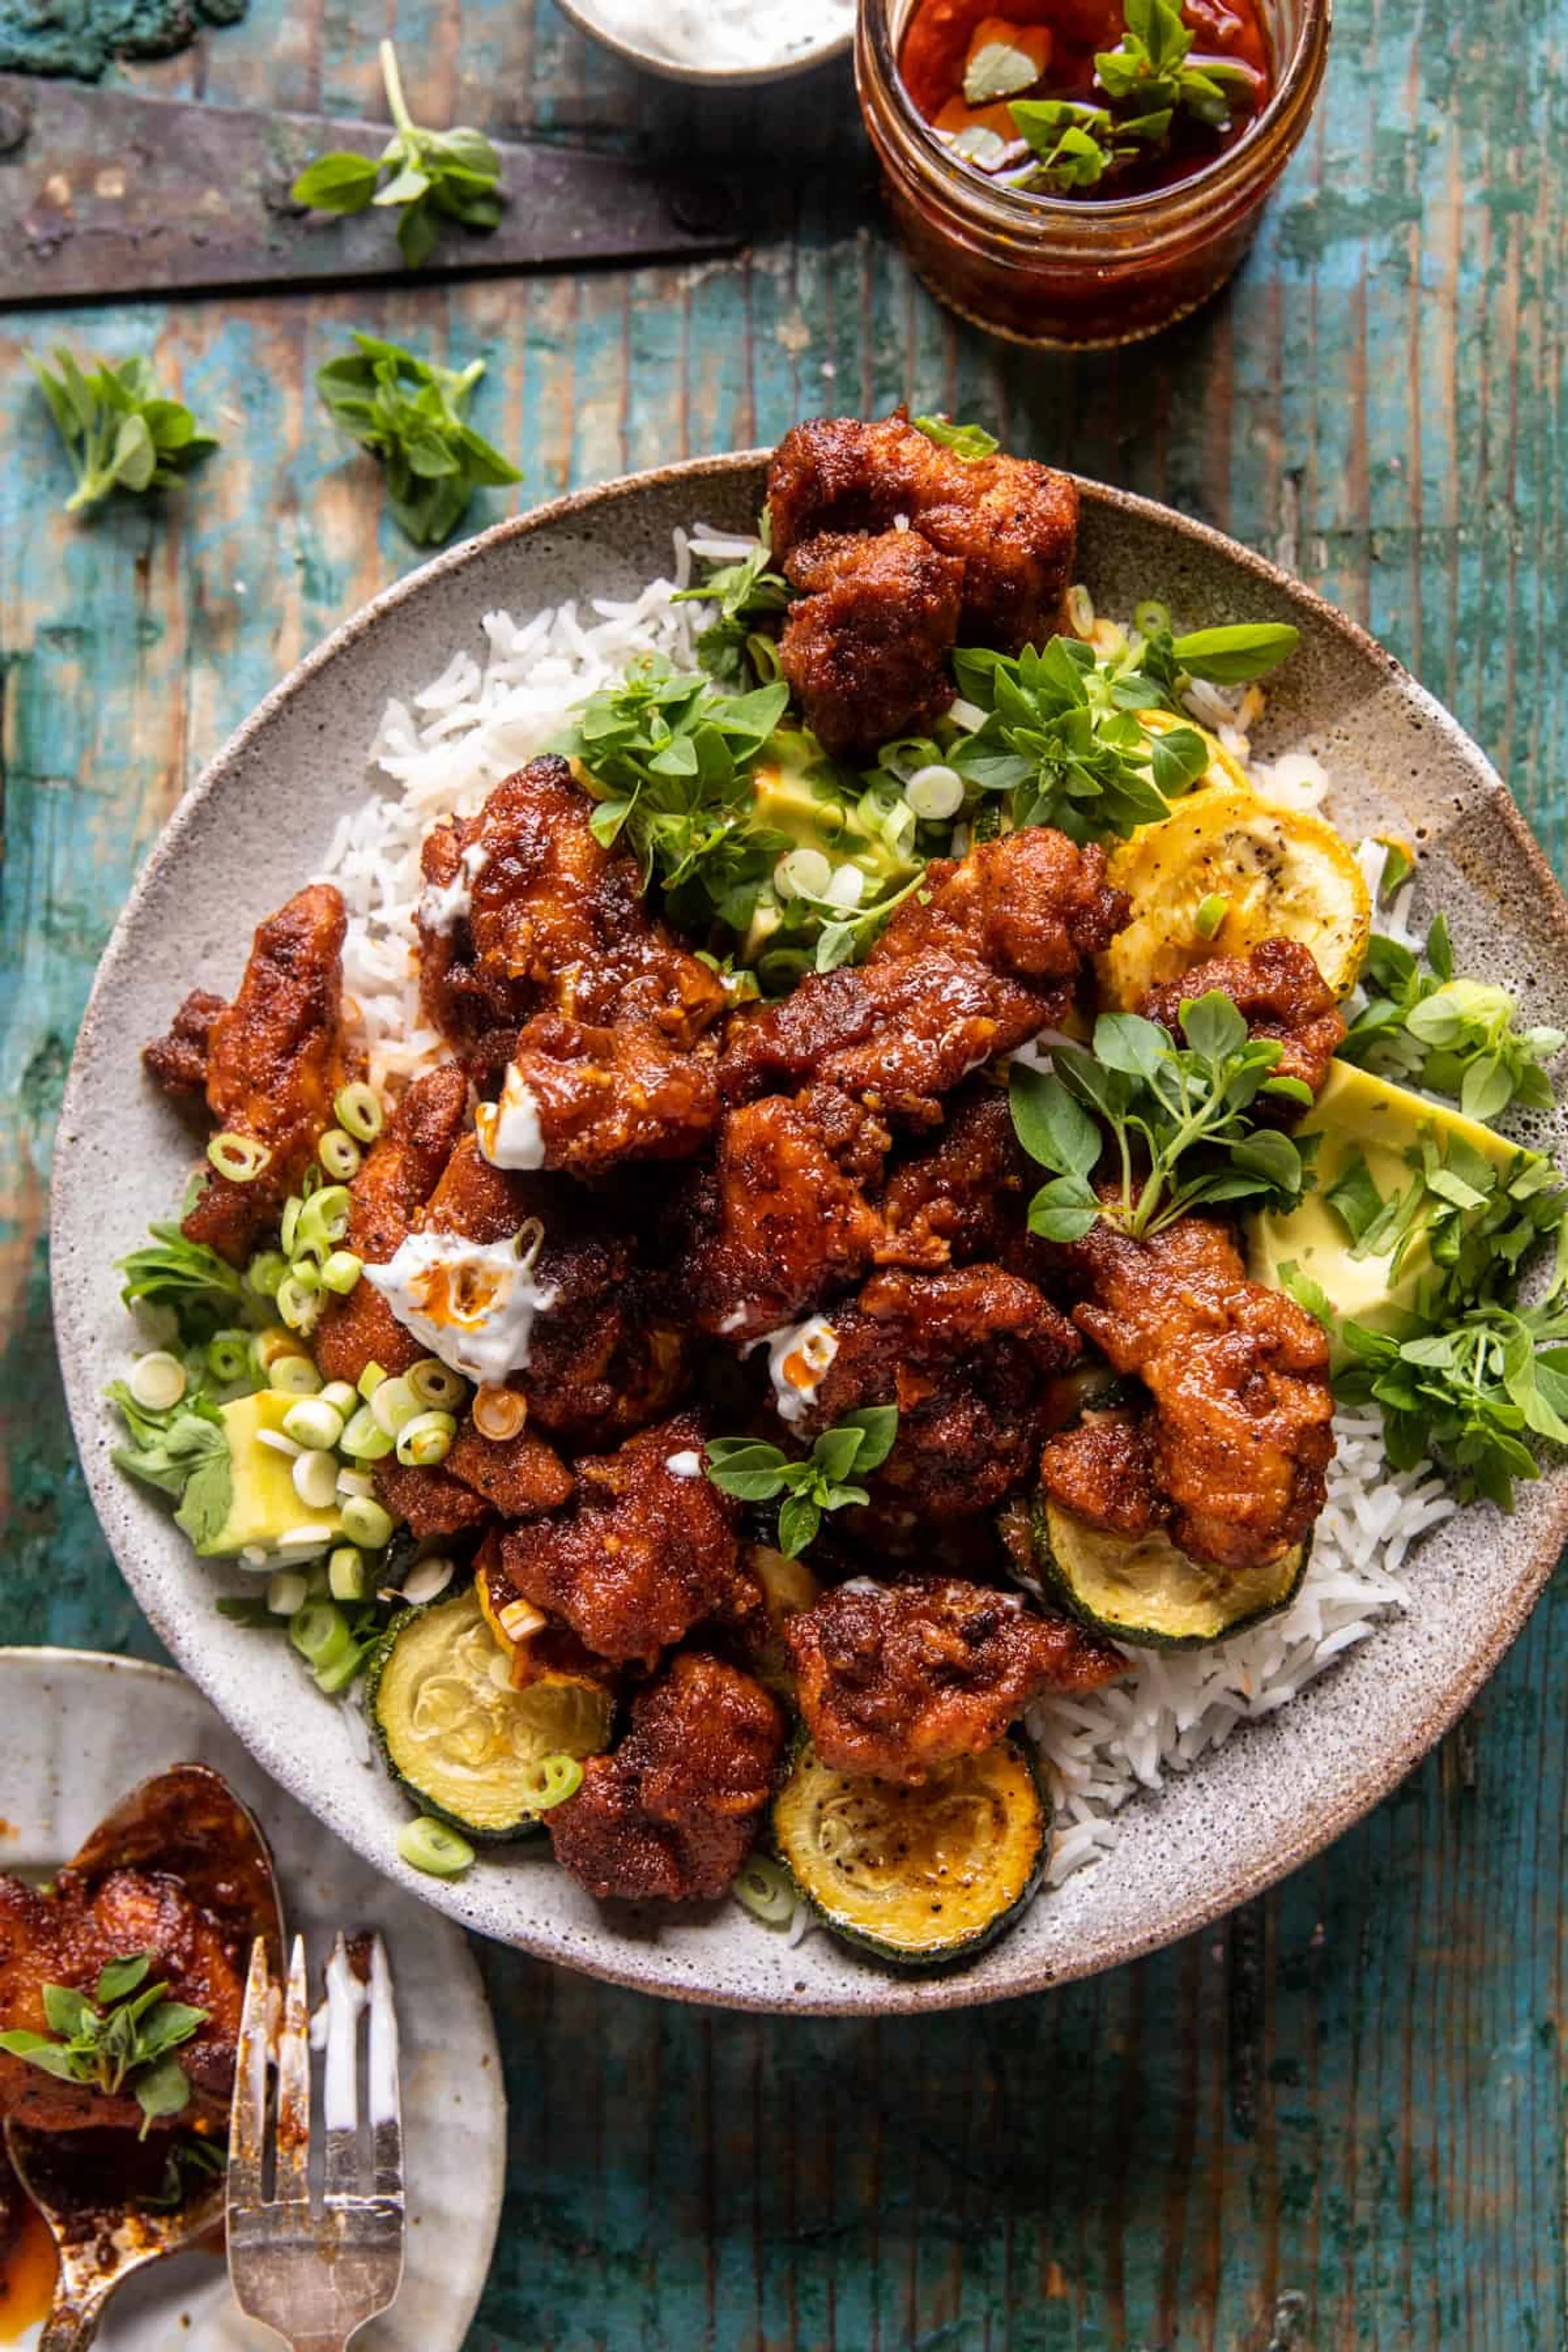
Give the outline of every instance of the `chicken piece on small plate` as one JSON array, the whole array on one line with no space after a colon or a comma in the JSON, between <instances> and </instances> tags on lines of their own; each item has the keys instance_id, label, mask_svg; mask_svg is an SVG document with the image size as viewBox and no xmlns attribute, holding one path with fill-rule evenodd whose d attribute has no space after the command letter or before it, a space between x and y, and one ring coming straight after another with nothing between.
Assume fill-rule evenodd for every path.
<instances>
[{"instance_id":1,"label":"chicken piece on small plate","mask_svg":"<svg viewBox=\"0 0 1568 2352\"><path fill-rule=\"evenodd\" d=\"M534 1605L563 1619L595 1654L616 1661L640 1660L649 1665L707 1618L751 1612L755 1598L752 1581L741 1565L737 1507L702 1475L704 1428L700 1416L686 1412L634 1436L611 1455L582 1457L576 1464L577 1491L572 1508L504 1534L501 1553L508 1579Z\"/></svg>"},{"instance_id":2,"label":"chicken piece on small plate","mask_svg":"<svg viewBox=\"0 0 1568 2352\"><path fill-rule=\"evenodd\" d=\"M701 1651L684 1651L632 1705L630 1728L615 1751L586 1760L578 1793L544 1815L556 1861L599 1899L713 1900L724 1893L752 1848L783 1752L784 1721L775 1701L749 1675Z\"/></svg>"},{"instance_id":3,"label":"chicken piece on small plate","mask_svg":"<svg viewBox=\"0 0 1568 2352\"><path fill-rule=\"evenodd\" d=\"M1047 1691L1089 1691L1116 1680L1127 1667L1115 1647L1069 1621L1039 1615L1018 1594L954 1580L919 1577L889 1585L858 1578L826 1591L813 1605L784 1619L782 1636L794 1662L799 1707L820 1759L833 1769L911 1785L924 1781L939 1767L991 1747L1032 1701Z\"/></svg>"}]
</instances>

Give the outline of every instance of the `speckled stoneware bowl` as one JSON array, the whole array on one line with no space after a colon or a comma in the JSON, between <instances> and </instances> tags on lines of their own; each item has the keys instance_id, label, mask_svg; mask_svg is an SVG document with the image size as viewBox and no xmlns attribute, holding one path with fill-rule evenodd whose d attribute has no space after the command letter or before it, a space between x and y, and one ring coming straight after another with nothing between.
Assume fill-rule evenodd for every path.
<instances>
[{"instance_id":1,"label":"speckled stoneware bowl","mask_svg":"<svg viewBox=\"0 0 1568 2352\"><path fill-rule=\"evenodd\" d=\"M664 79L718 92L732 91L793 79L848 53L854 38L852 28L832 33L783 58L750 67L710 67L684 62L667 54L651 43L638 40L626 30L605 23L596 0L558 0L565 15L582 32L623 60Z\"/></svg>"},{"instance_id":2,"label":"speckled stoneware bowl","mask_svg":"<svg viewBox=\"0 0 1568 2352\"><path fill-rule=\"evenodd\" d=\"M483 651L479 615L499 605L517 614L574 596L626 595L668 565L671 530L695 518L750 529L763 495L763 463L754 456L708 460L610 485L495 528L403 581L348 623L276 690L228 743L183 804L151 857L101 964L64 1098L54 1191L54 1285L59 1346L88 1480L111 1544L153 1625L266 1769L338 1833L404 1885L480 1932L620 1982L678 1997L763 2009L898 2012L992 2000L1121 1963L1199 1927L1282 1876L1342 1832L1394 1785L1462 1710L1519 1631L1568 1533L1568 1475L1558 1470L1523 1494L1515 1517L1473 1507L1436 1532L1407 1572L1415 1603L1288 1707L1128 1814L1113 1860L1077 1874L967 1972L915 1982L885 1974L818 1935L792 1950L731 1906L672 1913L597 1906L531 1846L484 1862L454 1885L417 1876L394 1853L404 1808L387 1780L360 1761L351 1724L297 1673L286 1649L222 1620L213 1607L220 1575L198 1564L156 1498L114 1473L102 1388L121 1368L129 1332L111 1262L178 1200L192 1154L189 1134L143 1076L137 1055L193 984L232 989L247 930L305 880L338 819L366 790L364 761L384 700L437 675L458 645ZM1568 909L1499 778L1456 725L1367 635L1262 561L1208 530L1132 497L1087 484L1079 574L1108 612L1157 593L1192 625L1288 618L1301 630L1301 650L1278 678L1258 749L1310 748L1331 764L1346 827L1392 828L1421 843L1421 909L1447 908L1463 966L1521 992L1531 1018L1568 1028Z\"/></svg>"}]
</instances>

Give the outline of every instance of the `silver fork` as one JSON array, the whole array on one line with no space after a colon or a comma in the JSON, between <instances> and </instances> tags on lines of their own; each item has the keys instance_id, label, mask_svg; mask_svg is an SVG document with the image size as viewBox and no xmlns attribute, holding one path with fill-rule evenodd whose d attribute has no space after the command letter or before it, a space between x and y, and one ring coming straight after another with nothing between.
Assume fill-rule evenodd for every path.
<instances>
[{"instance_id":1,"label":"silver fork","mask_svg":"<svg viewBox=\"0 0 1568 2352\"><path fill-rule=\"evenodd\" d=\"M309 2000L303 1939L295 1938L280 2021L265 1945L253 1946L238 2049L229 2142L226 2216L229 2276L240 2308L286 2338L295 2352L338 2352L397 2295L404 2261L405 2212L396 2021L384 1948L378 1936L372 1948L368 2003L357 1987L340 1933L327 1971L327 2021L321 2125L312 2118ZM362 2103L358 2019L364 2005L369 2008L368 2052ZM321 2147L322 2197L311 2202L310 2158L313 2147ZM279 2087L268 2129L268 2061L275 2054ZM362 2158L361 2105L368 2117L368 2166ZM272 2195L264 2195L268 2152L274 2171Z\"/></svg>"}]
</instances>

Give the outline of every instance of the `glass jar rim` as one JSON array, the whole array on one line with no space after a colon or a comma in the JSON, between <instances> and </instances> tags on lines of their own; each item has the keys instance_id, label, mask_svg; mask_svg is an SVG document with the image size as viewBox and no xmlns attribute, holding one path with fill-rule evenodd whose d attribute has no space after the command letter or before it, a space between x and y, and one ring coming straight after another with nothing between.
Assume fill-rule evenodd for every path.
<instances>
[{"instance_id":1,"label":"glass jar rim","mask_svg":"<svg viewBox=\"0 0 1568 2352\"><path fill-rule=\"evenodd\" d=\"M1247 178L1256 150L1312 98L1318 82L1315 69L1331 27L1333 0L1301 0L1301 20L1293 51L1263 110L1247 125L1240 138L1190 176L1153 191L1118 198L1065 197L1003 186L953 159L951 151L915 106L901 76L890 28L896 0L861 0L860 13L880 79L908 131L917 139L956 196L981 203L1003 222L1076 226L1090 233L1094 225L1123 226L1187 209L1189 200L1210 201Z\"/></svg>"}]
</instances>

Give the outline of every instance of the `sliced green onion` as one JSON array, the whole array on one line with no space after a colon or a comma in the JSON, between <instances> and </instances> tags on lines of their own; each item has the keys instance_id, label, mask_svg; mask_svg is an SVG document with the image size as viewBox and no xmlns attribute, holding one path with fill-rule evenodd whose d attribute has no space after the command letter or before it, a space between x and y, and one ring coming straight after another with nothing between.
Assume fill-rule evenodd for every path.
<instances>
[{"instance_id":1,"label":"sliced green onion","mask_svg":"<svg viewBox=\"0 0 1568 2352\"><path fill-rule=\"evenodd\" d=\"M1168 607L1157 600L1146 600L1136 605L1134 613L1134 625L1146 639L1172 627L1172 617Z\"/></svg>"},{"instance_id":2,"label":"sliced green onion","mask_svg":"<svg viewBox=\"0 0 1568 2352\"><path fill-rule=\"evenodd\" d=\"M269 1164L272 1155L269 1148L256 1139L226 1129L214 1136L207 1145L207 1158L217 1172L230 1181L242 1184L254 1181Z\"/></svg>"},{"instance_id":3,"label":"sliced green onion","mask_svg":"<svg viewBox=\"0 0 1568 2352\"><path fill-rule=\"evenodd\" d=\"M945 764L931 764L917 771L905 784L905 800L921 821L940 822L954 816L963 805L966 787L957 772Z\"/></svg>"},{"instance_id":4,"label":"sliced green onion","mask_svg":"<svg viewBox=\"0 0 1568 2352\"><path fill-rule=\"evenodd\" d=\"M527 1800L529 1811L535 1813L548 1811L575 1795L582 1785L584 1776L582 1764L577 1759L563 1754L554 1754L541 1759L535 1778L528 1788Z\"/></svg>"},{"instance_id":5,"label":"sliced green onion","mask_svg":"<svg viewBox=\"0 0 1568 2352\"><path fill-rule=\"evenodd\" d=\"M329 1591L334 1601L349 1603L362 1601L365 1597L367 1583L363 1556L356 1546L340 1546L332 1551L328 1561Z\"/></svg>"},{"instance_id":6,"label":"sliced green onion","mask_svg":"<svg viewBox=\"0 0 1568 2352\"><path fill-rule=\"evenodd\" d=\"M832 878L832 866L822 851L802 846L790 851L780 857L773 870L773 885L780 898L785 899L796 898L821 898L826 894Z\"/></svg>"},{"instance_id":7,"label":"sliced green onion","mask_svg":"<svg viewBox=\"0 0 1568 2352\"><path fill-rule=\"evenodd\" d=\"M205 1365L215 1380L223 1385L229 1385L251 1376L252 1361L249 1334L243 1330L231 1328L217 1331L209 1341L205 1351Z\"/></svg>"},{"instance_id":8,"label":"sliced green onion","mask_svg":"<svg viewBox=\"0 0 1568 2352\"><path fill-rule=\"evenodd\" d=\"M1226 896L1211 893L1201 901L1194 917L1194 928L1198 936L1205 940L1213 940L1222 926L1229 910L1230 901Z\"/></svg>"},{"instance_id":9,"label":"sliced green onion","mask_svg":"<svg viewBox=\"0 0 1568 2352\"><path fill-rule=\"evenodd\" d=\"M279 1430L261 1428L256 1433L256 1442L264 1448L277 1452L291 1462L298 1458L304 1450L300 1444Z\"/></svg>"},{"instance_id":10,"label":"sliced green onion","mask_svg":"<svg viewBox=\"0 0 1568 2352\"><path fill-rule=\"evenodd\" d=\"M321 1300L300 1278L298 1271L293 1271L279 1286L277 1303L283 1320L292 1329L305 1335L312 1330L321 1314Z\"/></svg>"},{"instance_id":11,"label":"sliced green onion","mask_svg":"<svg viewBox=\"0 0 1568 2352\"><path fill-rule=\"evenodd\" d=\"M246 1279L252 1290L261 1297L273 1297L279 1284L289 1271L287 1259L280 1250L266 1250L253 1257L247 1270Z\"/></svg>"},{"instance_id":12,"label":"sliced green onion","mask_svg":"<svg viewBox=\"0 0 1568 2352\"><path fill-rule=\"evenodd\" d=\"M339 1608L328 1600L308 1602L294 1618L290 1627L290 1640L297 1650L317 1671L334 1664L354 1646L347 1620Z\"/></svg>"},{"instance_id":13,"label":"sliced green onion","mask_svg":"<svg viewBox=\"0 0 1568 2352\"><path fill-rule=\"evenodd\" d=\"M444 1555L437 1555L418 1562L406 1577L401 1589L403 1599L411 1606L424 1606L437 1598L450 1583L455 1573L455 1561Z\"/></svg>"},{"instance_id":14,"label":"sliced green onion","mask_svg":"<svg viewBox=\"0 0 1568 2352\"><path fill-rule=\"evenodd\" d=\"M403 1427L418 1414L421 1409L418 1401L405 1378L398 1377L383 1381L375 1390L370 1402L370 1410L378 1427L389 1436L395 1437Z\"/></svg>"},{"instance_id":15,"label":"sliced green onion","mask_svg":"<svg viewBox=\"0 0 1568 2352\"><path fill-rule=\"evenodd\" d=\"M242 1547L237 1556L237 1564L241 1569L253 1572L266 1570L270 1567L272 1556L265 1546L250 1545Z\"/></svg>"},{"instance_id":16,"label":"sliced green onion","mask_svg":"<svg viewBox=\"0 0 1568 2352\"><path fill-rule=\"evenodd\" d=\"M346 1467L340 1467L338 1478L338 1493L343 1496L373 1496L375 1491L374 1479L368 1473Z\"/></svg>"},{"instance_id":17,"label":"sliced green onion","mask_svg":"<svg viewBox=\"0 0 1568 2352\"><path fill-rule=\"evenodd\" d=\"M373 1360L363 1370L359 1377L357 1384L359 1395L367 1401L371 1399L377 1389L387 1377L385 1370L379 1363Z\"/></svg>"},{"instance_id":18,"label":"sliced green onion","mask_svg":"<svg viewBox=\"0 0 1568 2352\"><path fill-rule=\"evenodd\" d=\"M1065 614L1069 627L1078 637L1087 640L1092 632L1096 618L1095 606L1087 588L1080 583L1069 587L1065 602Z\"/></svg>"},{"instance_id":19,"label":"sliced green onion","mask_svg":"<svg viewBox=\"0 0 1568 2352\"><path fill-rule=\"evenodd\" d=\"M340 1516L343 1534L355 1545L373 1550L383 1549L391 1538L395 1522L380 1503L369 1497L351 1496L342 1503Z\"/></svg>"},{"instance_id":20,"label":"sliced green onion","mask_svg":"<svg viewBox=\"0 0 1568 2352\"><path fill-rule=\"evenodd\" d=\"M381 1134L384 1124L384 1111L379 1097L366 1082L354 1082L340 1090L334 1100L334 1112L342 1128L360 1143L372 1142Z\"/></svg>"},{"instance_id":21,"label":"sliced green onion","mask_svg":"<svg viewBox=\"0 0 1568 2352\"><path fill-rule=\"evenodd\" d=\"M304 1202L299 1196L290 1195L284 1207L280 1223L280 1237L281 1252L286 1258L291 1259L296 1246L299 1223L303 1210Z\"/></svg>"},{"instance_id":22,"label":"sliced green onion","mask_svg":"<svg viewBox=\"0 0 1568 2352\"><path fill-rule=\"evenodd\" d=\"M467 1402L468 1384L464 1378L437 1358L430 1357L416 1362L405 1375L410 1390L423 1407L456 1411Z\"/></svg>"},{"instance_id":23,"label":"sliced green onion","mask_svg":"<svg viewBox=\"0 0 1568 2352\"><path fill-rule=\"evenodd\" d=\"M737 1901L762 1923L774 1929L790 1926L795 1916L798 1902L795 1891L780 1865L765 1856L753 1854L745 1861L731 1885L731 1892Z\"/></svg>"},{"instance_id":24,"label":"sliced green onion","mask_svg":"<svg viewBox=\"0 0 1568 2352\"><path fill-rule=\"evenodd\" d=\"M360 1401L356 1391L348 1381L329 1381L320 1392L322 1402L331 1406L344 1423L359 1409Z\"/></svg>"},{"instance_id":25,"label":"sliced green onion","mask_svg":"<svg viewBox=\"0 0 1568 2352\"><path fill-rule=\"evenodd\" d=\"M363 1271L363 1260L351 1251L336 1250L330 1254L321 1270L321 1282L325 1288L336 1295L345 1296L352 1292L360 1280Z\"/></svg>"},{"instance_id":26,"label":"sliced green onion","mask_svg":"<svg viewBox=\"0 0 1568 2352\"><path fill-rule=\"evenodd\" d=\"M394 1439L377 1426L369 1406L363 1406L349 1418L340 1441L342 1452L353 1461L374 1461L383 1459L393 1451Z\"/></svg>"},{"instance_id":27,"label":"sliced green onion","mask_svg":"<svg viewBox=\"0 0 1568 2352\"><path fill-rule=\"evenodd\" d=\"M329 1664L313 1669L313 1678L319 1689L325 1695L333 1696L352 1684L361 1671L363 1662L363 1655L359 1645L352 1644L343 1654Z\"/></svg>"},{"instance_id":28,"label":"sliced green onion","mask_svg":"<svg viewBox=\"0 0 1568 2352\"><path fill-rule=\"evenodd\" d=\"M185 1367L177 1357L165 1350L153 1350L140 1357L132 1368L127 1385L135 1402L148 1412L161 1412L172 1409L185 1397L188 1383Z\"/></svg>"},{"instance_id":29,"label":"sliced green onion","mask_svg":"<svg viewBox=\"0 0 1568 2352\"><path fill-rule=\"evenodd\" d=\"M294 1569L275 1572L269 1579L266 1594L267 1605L271 1613L291 1619L305 1606L308 1596L308 1580L304 1574Z\"/></svg>"},{"instance_id":30,"label":"sliced green onion","mask_svg":"<svg viewBox=\"0 0 1568 2352\"><path fill-rule=\"evenodd\" d=\"M332 1542L336 1532L331 1524L303 1523L281 1534L277 1539L276 1551L289 1564L301 1564L324 1553Z\"/></svg>"},{"instance_id":31,"label":"sliced green onion","mask_svg":"<svg viewBox=\"0 0 1568 2352\"><path fill-rule=\"evenodd\" d=\"M337 1503L337 1465L331 1454L317 1449L310 1449L300 1453L290 1467L293 1484L301 1503L310 1510L331 1511Z\"/></svg>"},{"instance_id":32,"label":"sliced green onion","mask_svg":"<svg viewBox=\"0 0 1568 2352\"><path fill-rule=\"evenodd\" d=\"M306 1449L331 1451L336 1447L343 1433L343 1416L321 1396L303 1397L284 1413L282 1423L284 1433Z\"/></svg>"},{"instance_id":33,"label":"sliced green onion","mask_svg":"<svg viewBox=\"0 0 1568 2352\"><path fill-rule=\"evenodd\" d=\"M315 1365L308 1356L296 1352L276 1356L268 1371L268 1385L276 1391L300 1398L315 1395L321 1387L321 1376Z\"/></svg>"},{"instance_id":34,"label":"sliced green onion","mask_svg":"<svg viewBox=\"0 0 1568 2352\"><path fill-rule=\"evenodd\" d=\"M406 1822L397 1834L396 1846L400 1858L410 1866L427 1874L442 1877L457 1877L470 1867L476 1859L474 1848L447 1825L426 1816Z\"/></svg>"},{"instance_id":35,"label":"sliced green onion","mask_svg":"<svg viewBox=\"0 0 1568 2352\"><path fill-rule=\"evenodd\" d=\"M350 1134L338 1128L332 1128L321 1135L317 1147L318 1156L323 1170L341 1183L350 1180L359 1171L363 1157L359 1145Z\"/></svg>"},{"instance_id":36,"label":"sliced green onion","mask_svg":"<svg viewBox=\"0 0 1568 2352\"><path fill-rule=\"evenodd\" d=\"M268 1376L274 1362L283 1356L301 1357L303 1352L297 1337L280 1325L272 1325L254 1336L251 1341L253 1361L259 1374Z\"/></svg>"},{"instance_id":37,"label":"sliced green onion","mask_svg":"<svg viewBox=\"0 0 1568 2352\"><path fill-rule=\"evenodd\" d=\"M457 1433L457 1423L452 1414L432 1411L416 1414L400 1427L396 1439L396 1459L406 1467L431 1467L445 1460Z\"/></svg>"}]
</instances>

